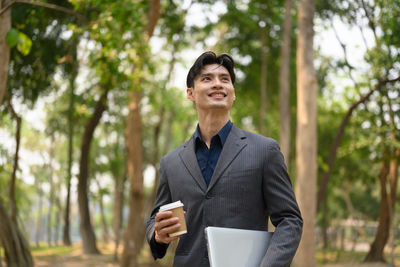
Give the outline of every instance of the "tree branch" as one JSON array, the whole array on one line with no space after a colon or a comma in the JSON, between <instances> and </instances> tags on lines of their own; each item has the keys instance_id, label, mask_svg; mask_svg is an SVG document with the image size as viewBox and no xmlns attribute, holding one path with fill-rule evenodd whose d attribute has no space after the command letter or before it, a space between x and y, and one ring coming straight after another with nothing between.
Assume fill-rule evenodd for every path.
<instances>
[{"instance_id":1,"label":"tree branch","mask_svg":"<svg viewBox=\"0 0 400 267\"><path fill-rule=\"evenodd\" d=\"M319 190L317 194L317 212L321 207L321 203L325 200L327 187L332 175L333 167L336 160L337 150L340 145L343 136L347 125L350 120L352 114L360 104L365 103L369 98L375 91L379 91L382 87L389 83L393 83L399 81L400 81L400 75L396 78L392 79L379 80L378 84L373 88L366 94L364 95L356 102L350 107L342 121L340 126L336 133L335 138L331 146L330 151L328 158L328 169L322 173L322 177L320 183Z\"/></svg>"},{"instance_id":2,"label":"tree branch","mask_svg":"<svg viewBox=\"0 0 400 267\"><path fill-rule=\"evenodd\" d=\"M51 9L72 15L80 19L86 20L86 17L79 13L67 8L58 5L42 2L26 0L15 0L13 1L12 1L3 8L0 11L0 16L7 10L13 6L13 5L18 3L23 4L27 4L46 8Z\"/></svg>"},{"instance_id":3,"label":"tree branch","mask_svg":"<svg viewBox=\"0 0 400 267\"><path fill-rule=\"evenodd\" d=\"M148 15L148 19L147 32L149 38L151 38L153 34L155 27L160 16L160 0L152 0L149 11Z\"/></svg>"},{"instance_id":4,"label":"tree branch","mask_svg":"<svg viewBox=\"0 0 400 267\"><path fill-rule=\"evenodd\" d=\"M353 81L354 85L357 89L359 92L360 88L358 83L355 79L352 74L352 70L355 68L349 63L348 58L347 48L346 46L341 40L333 23L332 21L332 28L336 37L342 48L344 55L345 64L349 69L349 76L352 81Z\"/></svg>"}]
</instances>

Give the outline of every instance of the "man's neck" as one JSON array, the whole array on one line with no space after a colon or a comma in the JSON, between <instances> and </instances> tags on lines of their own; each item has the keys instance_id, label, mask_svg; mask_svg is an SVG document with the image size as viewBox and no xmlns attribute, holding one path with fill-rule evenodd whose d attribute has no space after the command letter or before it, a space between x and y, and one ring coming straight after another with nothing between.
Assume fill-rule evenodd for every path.
<instances>
[{"instance_id":1,"label":"man's neck","mask_svg":"<svg viewBox=\"0 0 400 267\"><path fill-rule=\"evenodd\" d=\"M212 113L202 114L198 113L199 126L202 139L206 144L209 148L210 146L211 138L217 134L226 124L229 120L230 119L229 112L228 113L224 112L222 113L214 112Z\"/></svg>"}]
</instances>

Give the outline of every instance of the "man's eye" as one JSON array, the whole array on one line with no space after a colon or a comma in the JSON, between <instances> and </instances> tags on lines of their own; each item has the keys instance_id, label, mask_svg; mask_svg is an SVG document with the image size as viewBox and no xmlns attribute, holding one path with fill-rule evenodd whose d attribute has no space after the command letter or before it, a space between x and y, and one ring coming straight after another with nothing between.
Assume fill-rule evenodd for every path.
<instances>
[{"instance_id":1,"label":"man's eye","mask_svg":"<svg viewBox=\"0 0 400 267\"><path fill-rule=\"evenodd\" d=\"M212 80L208 77L204 77L203 80Z\"/></svg>"}]
</instances>

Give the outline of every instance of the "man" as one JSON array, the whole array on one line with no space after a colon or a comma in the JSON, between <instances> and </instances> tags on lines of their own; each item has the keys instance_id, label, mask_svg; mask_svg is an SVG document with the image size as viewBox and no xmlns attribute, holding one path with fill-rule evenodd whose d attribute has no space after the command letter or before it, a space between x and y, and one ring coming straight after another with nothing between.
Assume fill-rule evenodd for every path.
<instances>
[{"instance_id":1,"label":"man","mask_svg":"<svg viewBox=\"0 0 400 267\"><path fill-rule=\"evenodd\" d=\"M181 200L185 206L186 214L187 234L180 236L174 259L174 267L198 267L209 266L204 228L208 226L214 226L258 230L267 230L269 217L276 228L268 249L260 266L289 266L298 246L301 236L303 222L301 216L278 144L272 139L239 129L230 120L230 110L235 99L235 90L233 85L235 81L234 64L233 60L227 53L217 56L212 52L206 52L199 57L189 71L187 78L187 98L195 103L198 115L198 125L195 133L188 141L162 158L160 165L160 178L155 205L147 225L147 237L154 259L163 257L170 242L179 238L167 236L179 229L178 218L172 216L170 211L159 212L159 206Z\"/></svg>"}]
</instances>

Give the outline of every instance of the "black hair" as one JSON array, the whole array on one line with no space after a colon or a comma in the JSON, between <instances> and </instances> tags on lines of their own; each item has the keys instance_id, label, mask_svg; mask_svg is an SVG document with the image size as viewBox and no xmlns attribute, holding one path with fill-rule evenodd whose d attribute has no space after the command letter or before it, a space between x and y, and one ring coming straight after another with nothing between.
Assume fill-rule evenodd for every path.
<instances>
[{"instance_id":1,"label":"black hair","mask_svg":"<svg viewBox=\"0 0 400 267\"><path fill-rule=\"evenodd\" d=\"M229 54L225 53L222 54L218 56L213 52L211 51L207 51L209 52L205 52L198 57L193 65L190 69L188 73L186 83L188 88L193 88L194 84L194 79L195 79L197 75L199 75L204 66L212 64L216 64L224 66L228 71L229 72L232 83L233 85L235 81L234 64L234 62L232 58Z\"/></svg>"}]
</instances>

